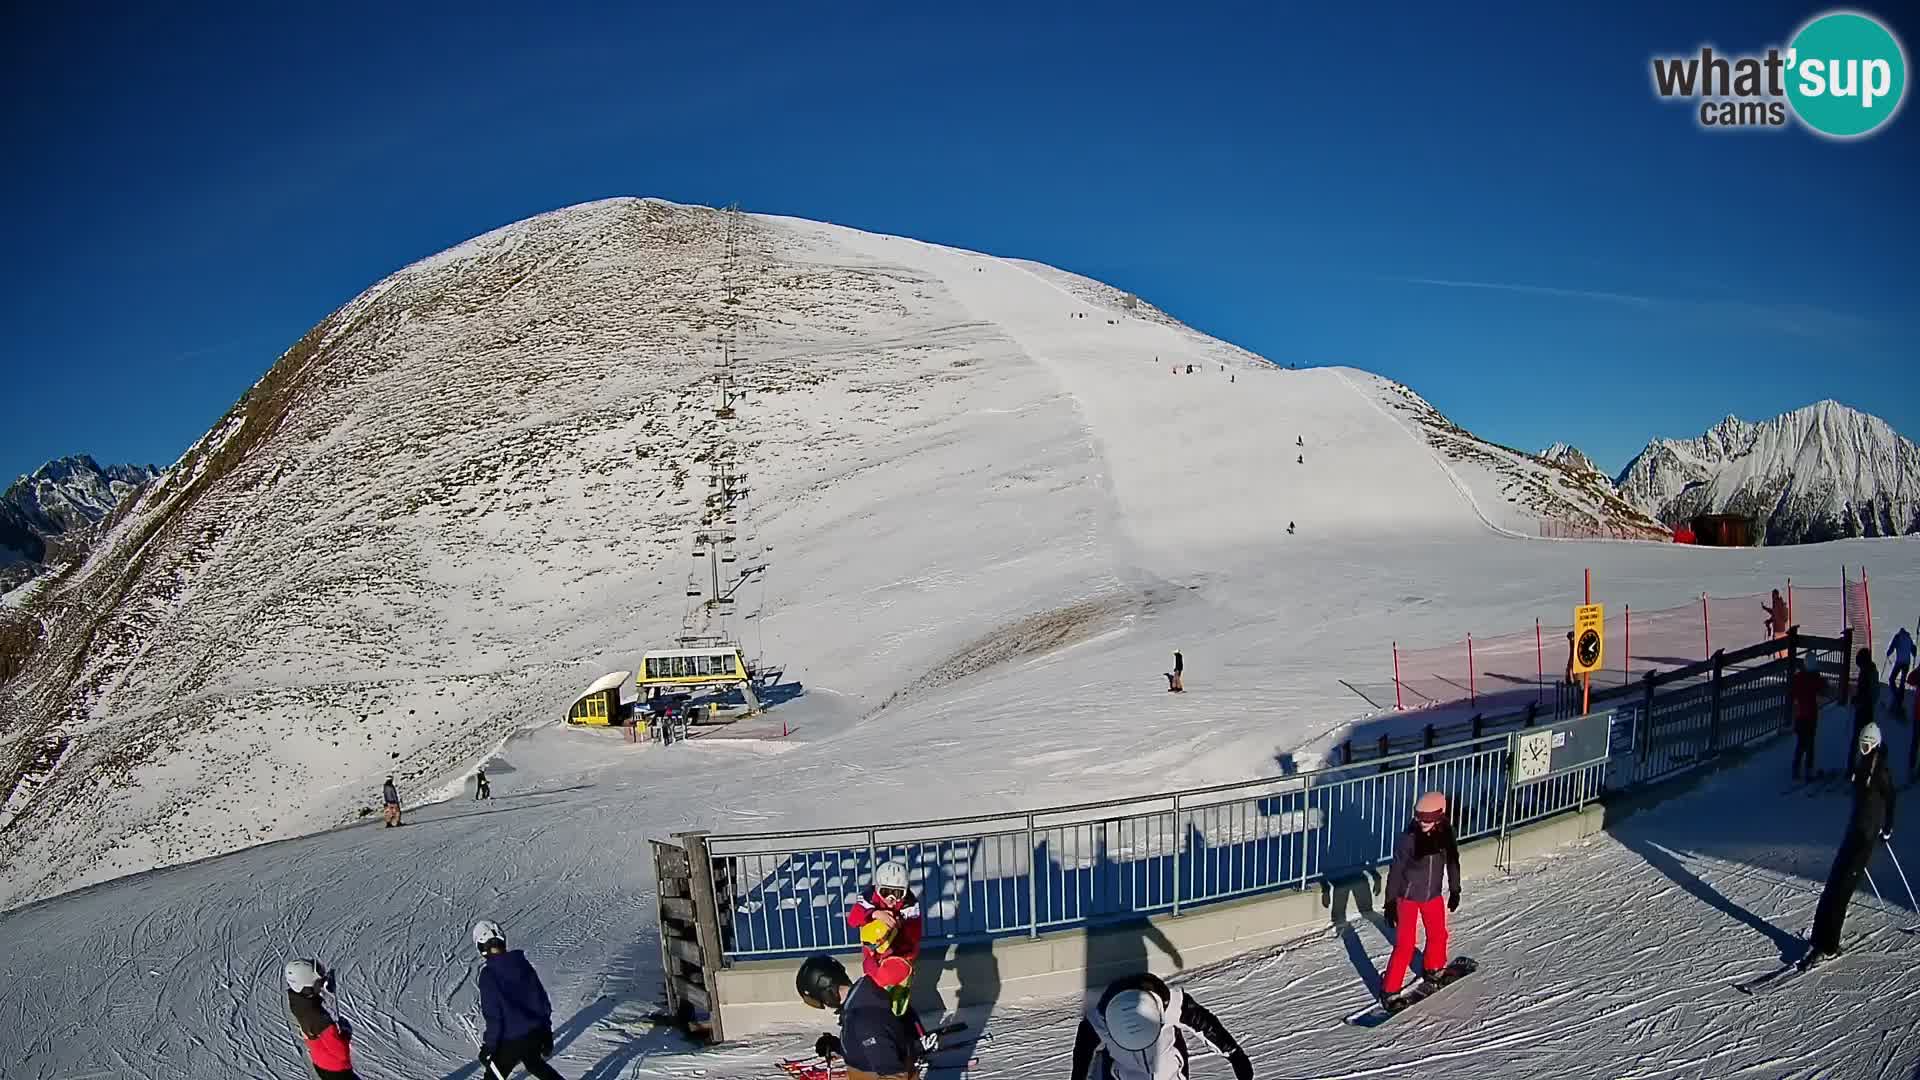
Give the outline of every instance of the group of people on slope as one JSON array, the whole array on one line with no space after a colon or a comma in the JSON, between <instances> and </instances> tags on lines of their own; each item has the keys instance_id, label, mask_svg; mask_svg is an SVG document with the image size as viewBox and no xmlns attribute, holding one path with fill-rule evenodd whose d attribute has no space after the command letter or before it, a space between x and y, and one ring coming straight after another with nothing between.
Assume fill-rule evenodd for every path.
<instances>
[{"instance_id":1,"label":"group of people on slope","mask_svg":"<svg viewBox=\"0 0 1920 1080\"><path fill-rule=\"evenodd\" d=\"M477 982L485 1030L479 1056L483 1080L507 1080L518 1066L539 1080L564 1080L545 1060L554 1050L551 1002L536 970L521 950L509 950L501 926L490 920L480 920L471 928L470 937L484 961ZM295 959L284 964L289 1008L319 1080L356 1080L351 1053L352 1030L347 1020L328 1011L326 996L335 992L335 974L315 959Z\"/></svg>"},{"instance_id":2,"label":"group of people on slope","mask_svg":"<svg viewBox=\"0 0 1920 1080\"><path fill-rule=\"evenodd\" d=\"M849 907L847 919L862 941L862 976L854 980L833 956L822 954L807 958L796 975L796 991L804 1004L837 1013L839 1033L822 1035L815 1044L816 1055L845 1062L847 1080L918 1080L922 1060L939 1049L939 1035L927 1029L910 1002L913 972L923 932L922 914L904 863L891 860L876 868L873 887ZM1118 977L1086 1006L1072 1053L1072 1080L1186 1080L1191 1054L1189 1036L1198 1037L1226 1057L1237 1080L1252 1080L1253 1062L1220 1021L1191 995L1147 971ZM1381 990L1389 1003L1403 996L1422 926L1425 930L1422 981L1441 980L1448 968L1448 913L1458 909L1461 893L1460 859L1445 794L1435 791L1421 796L1405 829L1398 836L1385 886L1384 919L1396 936Z\"/></svg>"}]
</instances>

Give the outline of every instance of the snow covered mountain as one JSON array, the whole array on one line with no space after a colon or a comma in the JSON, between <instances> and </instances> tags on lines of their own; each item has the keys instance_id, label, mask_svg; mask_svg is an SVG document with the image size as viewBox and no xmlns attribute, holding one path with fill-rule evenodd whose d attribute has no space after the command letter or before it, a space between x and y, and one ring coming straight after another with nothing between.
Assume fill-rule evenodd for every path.
<instances>
[{"instance_id":1,"label":"snow covered mountain","mask_svg":"<svg viewBox=\"0 0 1920 1080\"><path fill-rule=\"evenodd\" d=\"M1543 460L1577 471L1593 473L1601 473L1600 469L1594 464L1590 458L1577 448L1565 443L1556 442L1537 455Z\"/></svg>"},{"instance_id":2,"label":"snow covered mountain","mask_svg":"<svg viewBox=\"0 0 1920 1080\"><path fill-rule=\"evenodd\" d=\"M764 571L740 597L747 646L805 685L789 769L811 741L823 770L859 752L832 747L884 722L888 741L937 753L954 730L1020 730L1024 753L933 790L877 772L831 807L744 763L710 774L652 820L849 814L911 800L919 813L1169 782L1234 776L1273 753L1274 731L1351 715L1355 701L1325 667L1338 633L1313 652L1294 648L1293 626L1337 624L1374 667L1388 621L1402 633L1457 625L1430 580L1373 549L1386 539L1440 541L1532 534L1542 514L1645 520L1562 467L1473 438L1404 386L1349 368L1286 369L1200 333L1122 291L1048 267L811 222L624 198L569 208L499 229L397 272L335 311L294 344L204 437L124 510L81 565L17 604L0 673L0 905L352 821L391 771L411 799L436 789L519 727L552 722L587 684L682 632L691 549L719 424L713 379L721 332L732 326L739 398L731 430L753 492L741 548ZM1187 644L1189 672L1245 672L1231 703L1208 705L1209 746L1174 754L1136 714L1139 671L1155 680L1173 639ZM1070 651L1076 676L1063 682L1048 657ZM1059 764L1038 780L1019 761Z\"/></svg>"},{"instance_id":3,"label":"snow covered mountain","mask_svg":"<svg viewBox=\"0 0 1920 1080\"><path fill-rule=\"evenodd\" d=\"M1828 399L1755 424L1730 416L1695 440L1655 439L1627 465L1617 482L1623 496L1662 520L1676 525L1701 512L1731 512L1751 515L1761 523L1767 544L1797 543L1858 536L1888 536L1920 531L1920 449L1881 420Z\"/></svg>"},{"instance_id":4,"label":"snow covered mountain","mask_svg":"<svg viewBox=\"0 0 1920 1080\"><path fill-rule=\"evenodd\" d=\"M78 455L53 460L13 482L0 497L0 592L9 581L5 575L23 576L63 551L72 551L131 494L158 475L153 466L123 465L99 466L90 456Z\"/></svg>"}]
</instances>

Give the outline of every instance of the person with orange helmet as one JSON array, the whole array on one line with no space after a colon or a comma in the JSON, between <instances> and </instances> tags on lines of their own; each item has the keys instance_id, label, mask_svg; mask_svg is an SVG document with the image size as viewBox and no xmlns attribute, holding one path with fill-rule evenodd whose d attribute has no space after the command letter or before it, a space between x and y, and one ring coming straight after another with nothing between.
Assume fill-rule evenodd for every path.
<instances>
[{"instance_id":1,"label":"person with orange helmet","mask_svg":"<svg viewBox=\"0 0 1920 1080\"><path fill-rule=\"evenodd\" d=\"M1415 806L1412 821L1398 838L1387 882L1383 913L1388 926L1396 931L1395 943L1382 985L1383 996L1390 998L1400 995L1416 947L1416 924L1423 924L1426 935L1423 978L1437 978L1447 965L1447 912L1457 909L1461 893L1459 852L1448 816L1448 802L1445 794L1434 790L1421 796Z\"/></svg>"}]
</instances>

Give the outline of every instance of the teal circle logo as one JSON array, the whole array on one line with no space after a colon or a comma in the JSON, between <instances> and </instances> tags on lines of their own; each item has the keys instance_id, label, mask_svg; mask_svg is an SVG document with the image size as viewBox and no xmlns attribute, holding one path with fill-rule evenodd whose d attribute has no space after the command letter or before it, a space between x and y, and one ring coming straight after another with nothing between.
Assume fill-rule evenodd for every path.
<instances>
[{"instance_id":1,"label":"teal circle logo","mask_svg":"<svg viewBox=\"0 0 1920 1080\"><path fill-rule=\"evenodd\" d=\"M1815 18L1800 30L1789 46L1787 95L1795 113L1810 129L1830 137L1849 138L1865 135L1881 127L1897 113L1905 93L1906 59L1902 45L1884 25L1872 17L1854 12L1833 12Z\"/></svg>"}]
</instances>

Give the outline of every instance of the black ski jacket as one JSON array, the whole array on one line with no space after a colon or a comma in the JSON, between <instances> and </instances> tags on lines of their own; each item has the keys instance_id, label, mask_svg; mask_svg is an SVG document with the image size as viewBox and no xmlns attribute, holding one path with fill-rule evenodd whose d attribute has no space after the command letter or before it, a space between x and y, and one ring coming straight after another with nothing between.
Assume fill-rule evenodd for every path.
<instances>
[{"instance_id":1,"label":"black ski jacket","mask_svg":"<svg viewBox=\"0 0 1920 1080\"><path fill-rule=\"evenodd\" d=\"M1428 834L1415 825L1409 825L1397 839L1384 899L1389 904L1401 899L1419 903L1444 895L1441 885L1446 884L1451 892L1458 892L1462 884L1458 849L1450 821L1444 821Z\"/></svg>"},{"instance_id":2,"label":"black ski jacket","mask_svg":"<svg viewBox=\"0 0 1920 1080\"><path fill-rule=\"evenodd\" d=\"M1879 834L1891 827L1894 817L1896 794L1891 772L1886 761L1886 751L1883 745L1860 761L1853 777L1854 801L1849 823L1849 833L1859 840L1869 842L1877 841Z\"/></svg>"},{"instance_id":3,"label":"black ski jacket","mask_svg":"<svg viewBox=\"0 0 1920 1080\"><path fill-rule=\"evenodd\" d=\"M906 1020L894 1014L887 993L867 978L861 978L854 983L843 1001L839 1016L841 1027L841 1053L849 1067L882 1076L907 1073L916 1060L918 1047Z\"/></svg>"}]
</instances>

